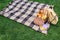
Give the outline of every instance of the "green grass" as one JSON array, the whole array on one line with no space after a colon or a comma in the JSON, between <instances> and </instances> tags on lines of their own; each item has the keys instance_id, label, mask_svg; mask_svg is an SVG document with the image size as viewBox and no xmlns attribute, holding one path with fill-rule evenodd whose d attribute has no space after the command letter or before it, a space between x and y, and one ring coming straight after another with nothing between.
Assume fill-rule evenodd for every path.
<instances>
[{"instance_id":1,"label":"green grass","mask_svg":"<svg viewBox=\"0 0 60 40\"><path fill-rule=\"evenodd\" d=\"M48 31L48 35L45 35L39 32L37 32L26 26L22 24L20 24L16 22L4 17L5 16L0 16L0 40L60 40L60 19L59 20L58 24L56 25L51 25L50 29ZM42 3L49 4L53 4L55 6L54 9L58 15L59 17L60 18L60 0L32 0L35 1ZM1 10L12 0L0 0L0 10Z\"/></svg>"}]
</instances>

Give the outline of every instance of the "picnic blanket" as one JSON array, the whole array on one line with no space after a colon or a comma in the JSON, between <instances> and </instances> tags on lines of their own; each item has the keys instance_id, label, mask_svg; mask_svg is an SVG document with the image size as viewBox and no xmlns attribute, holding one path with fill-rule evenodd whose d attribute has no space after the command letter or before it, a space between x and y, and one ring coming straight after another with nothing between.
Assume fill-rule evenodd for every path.
<instances>
[{"instance_id":1,"label":"picnic blanket","mask_svg":"<svg viewBox=\"0 0 60 40\"><path fill-rule=\"evenodd\" d=\"M35 2L27 0L14 0L8 4L0 13L0 15L2 15L10 19L14 20L27 26L30 27L35 30L41 32L39 27L37 26L39 25L35 25L33 21L37 14L40 10L41 9L45 7L49 7L50 5L37 2Z\"/></svg>"}]
</instances>

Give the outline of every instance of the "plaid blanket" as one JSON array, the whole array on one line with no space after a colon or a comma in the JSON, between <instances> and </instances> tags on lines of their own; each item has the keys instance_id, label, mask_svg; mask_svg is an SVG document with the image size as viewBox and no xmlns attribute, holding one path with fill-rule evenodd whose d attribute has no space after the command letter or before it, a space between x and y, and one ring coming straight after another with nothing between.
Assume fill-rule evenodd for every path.
<instances>
[{"instance_id":1,"label":"plaid blanket","mask_svg":"<svg viewBox=\"0 0 60 40\"><path fill-rule=\"evenodd\" d=\"M39 26L34 24L33 21L37 14L40 10L41 9L45 7L49 7L49 5L41 3L31 1L25 0L14 0L8 4L8 6L3 9L0 13L0 15L2 15L16 21L30 27L35 30L38 31L40 31Z\"/></svg>"}]
</instances>

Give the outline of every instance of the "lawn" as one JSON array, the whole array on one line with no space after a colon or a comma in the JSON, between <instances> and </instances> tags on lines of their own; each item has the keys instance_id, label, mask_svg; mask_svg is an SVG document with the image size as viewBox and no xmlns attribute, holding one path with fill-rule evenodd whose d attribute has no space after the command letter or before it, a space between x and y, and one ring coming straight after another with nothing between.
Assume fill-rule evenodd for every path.
<instances>
[{"instance_id":1,"label":"lawn","mask_svg":"<svg viewBox=\"0 0 60 40\"><path fill-rule=\"evenodd\" d=\"M5 18L5 17L0 15L0 40L60 40L60 19L59 20L58 24L56 25L51 25L49 30L48 31L48 35L45 35L39 32L37 32L34 30L24 25L11 20L7 18ZM55 6L54 9L57 14L58 14L59 18L60 18L60 0L33 0L31 1L36 1L41 3L50 4L54 5ZM1 10L5 7L6 7L7 4L13 0L0 0L0 10Z\"/></svg>"}]
</instances>

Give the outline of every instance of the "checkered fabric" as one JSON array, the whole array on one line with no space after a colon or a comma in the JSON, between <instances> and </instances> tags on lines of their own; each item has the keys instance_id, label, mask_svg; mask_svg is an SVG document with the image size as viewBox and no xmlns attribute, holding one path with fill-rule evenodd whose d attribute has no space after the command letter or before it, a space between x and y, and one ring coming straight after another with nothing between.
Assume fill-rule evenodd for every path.
<instances>
[{"instance_id":1,"label":"checkered fabric","mask_svg":"<svg viewBox=\"0 0 60 40\"><path fill-rule=\"evenodd\" d=\"M41 3L31 1L25 0L13 0L13 1L9 3L7 7L3 9L0 13L0 15L2 15L16 21L30 27L35 30L38 31L40 31L39 26L34 24L33 22L37 14L40 10L41 9L48 6L49 8L49 5Z\"/></svg>"}]
</instances>

